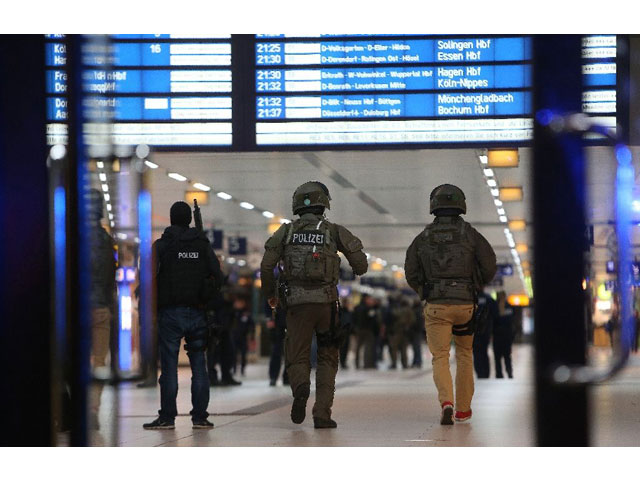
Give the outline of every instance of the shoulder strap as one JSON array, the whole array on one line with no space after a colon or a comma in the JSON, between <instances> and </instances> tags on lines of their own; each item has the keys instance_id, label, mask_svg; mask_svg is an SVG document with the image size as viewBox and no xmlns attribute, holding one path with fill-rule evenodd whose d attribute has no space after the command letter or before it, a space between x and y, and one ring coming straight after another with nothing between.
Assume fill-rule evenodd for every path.
<instances>
[{"instance_id":1,"label":"shoulder strap","mask_svg":"<svg viewBox=\"0 0 640 480\"><path fill-rule=\"evenodd\" d=\"M285 245L289 244L290 243L293 232L293 222L291 223L289 223L287 227L287 231L285 239Z\"/></svg>"}]
</instances>

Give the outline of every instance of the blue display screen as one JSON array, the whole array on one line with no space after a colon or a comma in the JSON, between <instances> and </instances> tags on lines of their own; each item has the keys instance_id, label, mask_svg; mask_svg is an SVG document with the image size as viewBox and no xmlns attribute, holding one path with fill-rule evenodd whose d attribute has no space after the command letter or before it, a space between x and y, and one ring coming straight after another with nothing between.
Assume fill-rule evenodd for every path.
<instances>
[{"instance_id":1,"label":"blue display screen","mask_svg":"<svg viewBox=\"0 0 640 480\"><path fill-rule=\"evenodd\" d=\"M532 108L532 40L526 36L482 36L356 35L343 34L294 37L281 34L256 35L255 53L256 145L312 145L316 144L522 142L530 141L533 133ZM611 117L615 126L615 35L584 37L583 47L584 111L593 115Z\"/></svg>"},{"instance_id":2,"label":"blue display screen","mask_svg":"<svg viewBox=\"0 0 640 480\"><path fill-rule=\"evenodd\" d=\"M169 35L114 35L108 43L99 37L93 44L90 37L83 45L82 58L83 68L82 77L84 117L87 122L110 121L122 126L114 130L114 143L162 145L232 145L231 123L232 117L231 99L232 87L230 36L196 37ZM47 36L45 59L48 68L46 73L47 103L47 114L49 122L64 123L68 118L66 92L68 87L66 47L63 36Z\"/></svg>"}]
</instances>

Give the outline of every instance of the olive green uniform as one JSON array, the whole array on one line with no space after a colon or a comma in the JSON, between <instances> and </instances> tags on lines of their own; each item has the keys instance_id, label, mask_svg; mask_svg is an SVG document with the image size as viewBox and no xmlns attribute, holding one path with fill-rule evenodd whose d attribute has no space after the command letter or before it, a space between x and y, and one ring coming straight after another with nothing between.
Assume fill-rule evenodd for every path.
<instances>
[{"instance_id":1,"label":"olive green uniform","mask_svg":"<svg viewBox=\"0 0 640 480\"><path fill-rule=\"evenodd\" d=\"M285 342L285 361L294 399L301 390L308 389L310 384L310 354L313 331L319 337L330 331L331 319L333 314L335 325L339 324L336 308L340 260L337 251L342 252L357 276L366 273L368 264L361 241L344 227L328 222L324 216L305 212L299 219L290 224L282 225L265 244L265 252L261 265L262 293L267 298L278 297L274 269L282 259L284 266L283 274L288 284L286 299L287 317L287 336ZM339 347L333 344L319 344L316 377L316 400L313 410L314 418L330 420L339 358Z\"/></svg>"}]
</instances>

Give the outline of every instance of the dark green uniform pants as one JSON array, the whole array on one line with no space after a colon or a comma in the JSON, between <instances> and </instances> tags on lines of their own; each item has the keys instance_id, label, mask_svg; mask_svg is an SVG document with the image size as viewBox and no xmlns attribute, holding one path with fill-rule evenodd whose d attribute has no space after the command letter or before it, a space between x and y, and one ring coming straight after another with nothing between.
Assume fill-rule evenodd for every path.
<instances>
[{"instance_id":1,"label":"dark green uniform pants","mask_svg":"<svg viewBox=\"0 0 640 480\"><path fill-rule=\"evenodd\" d=\"M334 304L302 304L288 308L286 321L287 325L286 351L285 355L289 379L294 396L297 389L300 385L310 384L310 373L311 369L310 358L311 345L314 330L318 333L324 333L330 330L331 310ZM316 400L312 413L314 418L330 419L335 389L335 378L338 370L339 354L339 349L333 346L319 346L316 376ZM335 322L339 322L336 317Z\"/></svg>"}]
</instances>

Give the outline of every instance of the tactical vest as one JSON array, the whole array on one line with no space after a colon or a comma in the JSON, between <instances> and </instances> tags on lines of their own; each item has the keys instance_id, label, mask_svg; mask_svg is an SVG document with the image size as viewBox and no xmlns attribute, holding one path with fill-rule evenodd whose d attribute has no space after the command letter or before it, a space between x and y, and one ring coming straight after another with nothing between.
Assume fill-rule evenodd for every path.
<instances>
[{"instance_id":1,"label":"tactical vest","mask_svg":"<svg viewBox=\"0 0 640 480\"><path fill-rule=\"evenodd\" d=\"M204 290L204 280L207 275L206 253L207 243L199 239L182 240L175 237L160 256L160 270L158 274L158 306L163 307L174 307L178 306L201 307L207 300Z\"/></svg>"},{"instance_id":2,"label":"tactical vest","mask_svg":"<svg viewBox=\"0 0 640 480\"><path fill-rule=\"evenodd\" d=\"M449 217L440 217L438 221L427 226L422 234L422 241L418 249L418 255L427 280L425 296L426 301L445 300L468 301L471 303L475 301L475 291L473 279L475 265L474 246L470 230L466 222Z\"/></svg>"},{"instance_id":3,"label":"tactical vest","mask_svg":"<svg viewBox=\"0 0 640 480\"><path fill-rule=\"evenodd\" d=\"M323 219L317 220L312 222L307 219L299 219L290 224L284 242L284 274L288 284L287 304L291 306L306 303L328 303L336 300L337 296L336 287L339 280L340 259L337 253L337 242L330 223Z\"/></svg>"}]
</instances>

